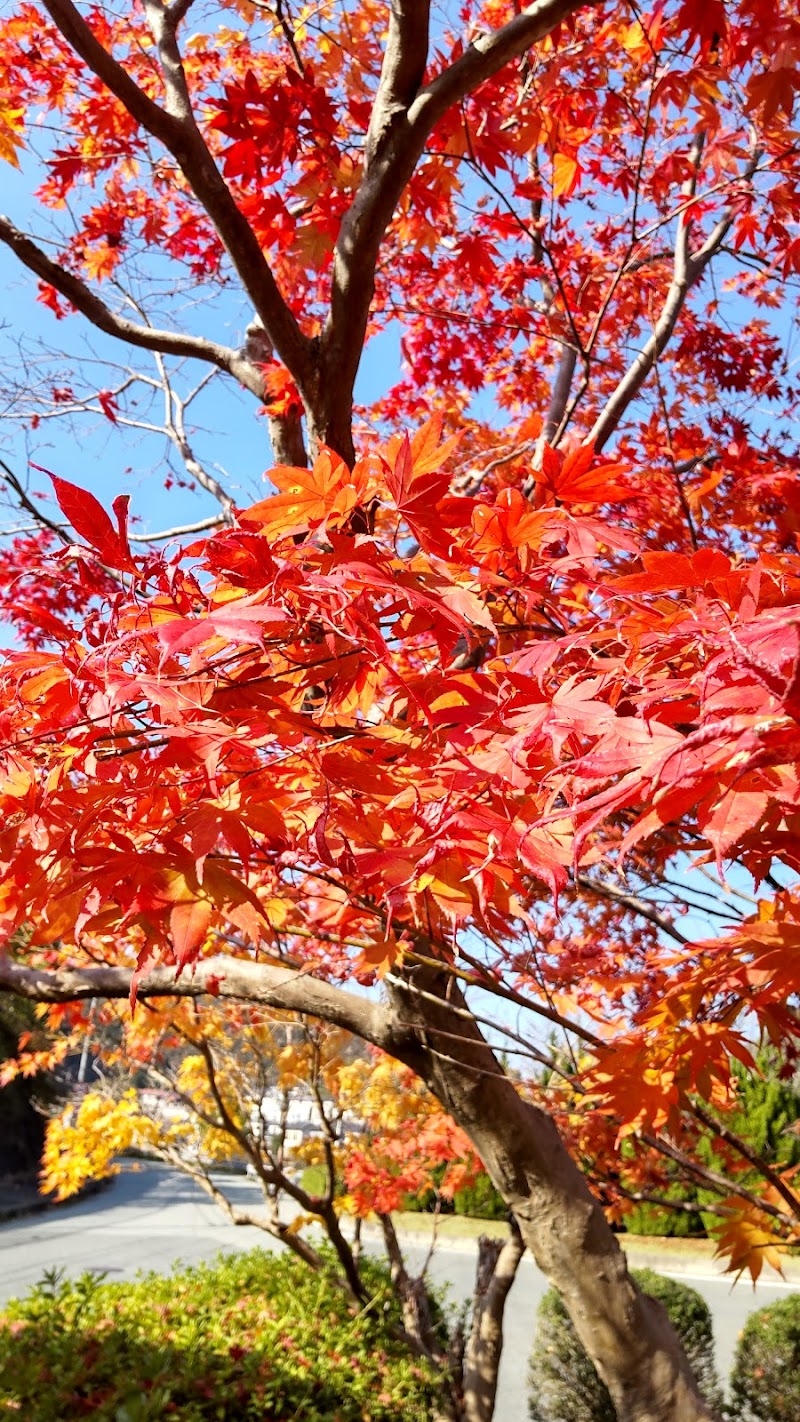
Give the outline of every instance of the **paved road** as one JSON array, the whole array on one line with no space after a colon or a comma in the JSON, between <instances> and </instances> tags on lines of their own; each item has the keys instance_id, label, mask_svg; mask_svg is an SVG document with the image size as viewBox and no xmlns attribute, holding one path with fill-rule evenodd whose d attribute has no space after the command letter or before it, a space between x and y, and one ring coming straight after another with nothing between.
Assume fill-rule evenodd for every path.
<instances>
[{"instance_id":1,"label":"paved road","mask_svg":"<svg viewBox=\"0 0 800 1422\"><path fill-rule=\"evenodd\" d=\"M148 1167L140 1171L123 1173L106 1192L72 1206L0 1226L0 1306L10 1297L24 1293L49 1268L60 1267L72 1276L86 1270L105 1270L112 1279L130 1278L139 1270L167 1271L177 1260L186 1264L210 1258L218 1251L269 1245L269 1239L254 1228L236 1229L188 1180L163 1169ZM504 1422L526 1422L525 1375L537 1305L547 1284L527 1256L524 1260L507 1303L504 1353L496 1417ZM683 1275L709 1302L714 1318L718 1365L723 1378L727 1377L738 1333L750 1311L785 1295L788 1286L779 1283L759 1284L756 1290L742 1283L735 1287L710 1273ZM434 1257L431 1273L437 1282L448 1282L454 1301L471 1296L475 1257L474 1245L447 1240ZM237 1204L257 1205L257 1187L247 1179L231 1178L225 1184ZM409 1246L410 1263L422 1259L422 1247Z\"/></svg>"}]
</instances>

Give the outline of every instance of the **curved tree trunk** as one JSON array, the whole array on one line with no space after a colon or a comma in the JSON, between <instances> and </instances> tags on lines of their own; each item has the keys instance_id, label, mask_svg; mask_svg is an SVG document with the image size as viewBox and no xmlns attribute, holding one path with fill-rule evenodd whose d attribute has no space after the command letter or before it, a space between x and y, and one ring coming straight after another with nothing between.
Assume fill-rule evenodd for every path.
<instances>
[{"instance_id":1,"label":"curved tree trunk","mask_svg":"<svg viewBox=\"0 0 800 1422\"><path fill-rule=\"evenodd\" d=\"M449 975L421 975L417 968L404 983L394 973L388 986L390 1001L405 1031L415 1026L418 1048L398 1046L398 1054L422 1076L446 1109L472 1140L493 1182L518 1222L521 1238L548 1279L560 1291L579 1338L609 1390L620 1422L717 1422L716 1414L702 1399L681 1345L662 1307L642 1294L629 1274L626 1259L596 1199L566 1149L551 1118L521 1098L474 1022L459 1013L456 1028L450 1006L464 1008L464 1001ZM460 1036L458 1060L451 1054L454 1029Z\"/></svg>"}]
</instances>

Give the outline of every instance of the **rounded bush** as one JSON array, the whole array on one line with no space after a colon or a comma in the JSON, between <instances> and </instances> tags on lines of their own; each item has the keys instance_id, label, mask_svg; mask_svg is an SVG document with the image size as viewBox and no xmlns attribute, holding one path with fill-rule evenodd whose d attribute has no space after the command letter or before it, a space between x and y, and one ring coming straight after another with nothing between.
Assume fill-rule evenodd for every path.
<instances>
[{"instance_id":1,"label":"rounded bush","mask_svg":"<svg viewBox=\"0 0 800 1422\"><path fill-rule=\"evenodd\" d=\"M456 1215L488 1220L508 1220L508 1208L487 1174L483 1173L477 1176L473 1184L455 1193L453 1201Z\"/></svg>"},{"instance_id":2,"label":"rounded bush","mask_svg":"<svg viewBox=\"0 0 800 1422\"><path fill-rule=\"evenodd\" d=\"M797 1422L800 1417L800 1292L788 1296L754 1313L749 1317L739 1338L730 1383L731 1397L729 1415L738 1422Z\"/></svg>"},{"instance_id":3,"label":"rounded bush","mask_svg":"<svg viewBox=\"0 0 800 1422\"><path fill-rule=\"evenodd\" d=\"M308 1422L429 1422L436 1413L436 1379L433 1370L410 1354L389 1327L400 1320L386 1268L367 1260L364 1265L373 1306L354 1315L344 1294L326 1277L313 1274L305 1264L289 1256L256 1250L166 1276L149 1275L131 1283L106 1283L91 1275L67 1282L52 1274L22 1301L12 1301L0 1321L0 1416L27 1422L183 1422L283 1422L292 1417Z\"/></svg>"},{"instance_id":4,"label":"rounded bush","mask_svg":"<svg viewBox=\"0 0 800 1422\"><path fill-rule=\"evenodd\" d=\"M529 1365L529 1415L533 1422L616 1422L617 1415L610 1396L578 1338L560 1295L553 1288L544 1295L538 1310L536 1335ZM713 1334L710 1310L701 1295L687 1285L660 1275L648 1268L631 1271L642 1291L663 1305L685 1349L702 1394L712 1406L720 1406L721 1393L713 1357Z\"/></svg>"}]
</instances>

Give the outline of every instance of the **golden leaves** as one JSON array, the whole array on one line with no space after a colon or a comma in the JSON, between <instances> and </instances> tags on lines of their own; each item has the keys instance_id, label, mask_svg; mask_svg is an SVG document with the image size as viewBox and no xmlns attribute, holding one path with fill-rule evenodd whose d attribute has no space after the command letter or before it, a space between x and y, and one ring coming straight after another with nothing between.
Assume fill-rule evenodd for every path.
<instances>
[{"instance_id":1,"label":"golden leaves","mask_svg":"<svg viewBox=\"0 0 800 1422\"><path fill-rule=\"evenodd\" d=\"M117 1172L116 1157L135 1143L144 1143L149 1133L147 1121L139 1114L135 1094L131 1090L120 1100L111 1100L97 1093L88 1093L76 1108L70 1107L48 1123L42 1162L41 1187L43 1192L54 1192L57 1199L64 1200L78 1191L89 1181L105 1178Z\"/></svg>"},{"instance_id":2,"label":"golden leaves","mask_svg":"<svg viewBox=\"0 0 800 1422\"><path fill-rule=\"evenodd\" d=\"M16 106L6 100L0 99L0 158L15 168L20 168L19 154L25 146L23 140L25 108Z\"/></svg>"}]
</instances>

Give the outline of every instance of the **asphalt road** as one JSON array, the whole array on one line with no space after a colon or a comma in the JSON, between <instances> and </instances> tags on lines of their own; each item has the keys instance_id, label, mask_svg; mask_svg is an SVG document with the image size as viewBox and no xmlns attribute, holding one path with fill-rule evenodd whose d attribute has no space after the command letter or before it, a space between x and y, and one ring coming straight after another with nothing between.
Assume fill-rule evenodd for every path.
<instances>
[{"instance_id":1,"label":"asphalt road","mask_svg":"<svg viewBox=\"0 0 800 1422\"><path fill-rule=\"evenodd\" d=\"M0 1226L0 1304L24 1292L54 1266L73 1276L87 1270L105 1271L110 1279L131 1278L139 1271L168 1271L175 1262L187 1264L213 1257L219 1251L239 1250L271 1243L258 1229L233 1227L196 1187L175 1173L150 1167L122 1174L107 1191L77 1204ZM528 1257L524 1258L507 1304L504 1352L496 1415L501 1422L527 1422L525 1376L538 1303L547 1284ZM702 1263L697 1271L681 1267L680 1274L708 1300L714 1318L717 1358L721 1376L727 1378L738 1332L751 1311L785 1295L788 1286L779 1282L759 1283L756 1289L743 1282L732 1288L729 1281L699 1270L710 1267ZM470 1242L446 1241L435 1254L430 1270L435 1281L448 1284L454 1302L471 1296L476 1247ZM244 1178L227 1178L226 1187L236 1203L257 1207L257 1186ZM421 1262L423 1247L408 1245L409 1263ZM662 1266L662 1272L678 1273Z\"/></svg>"}]
</instances>

